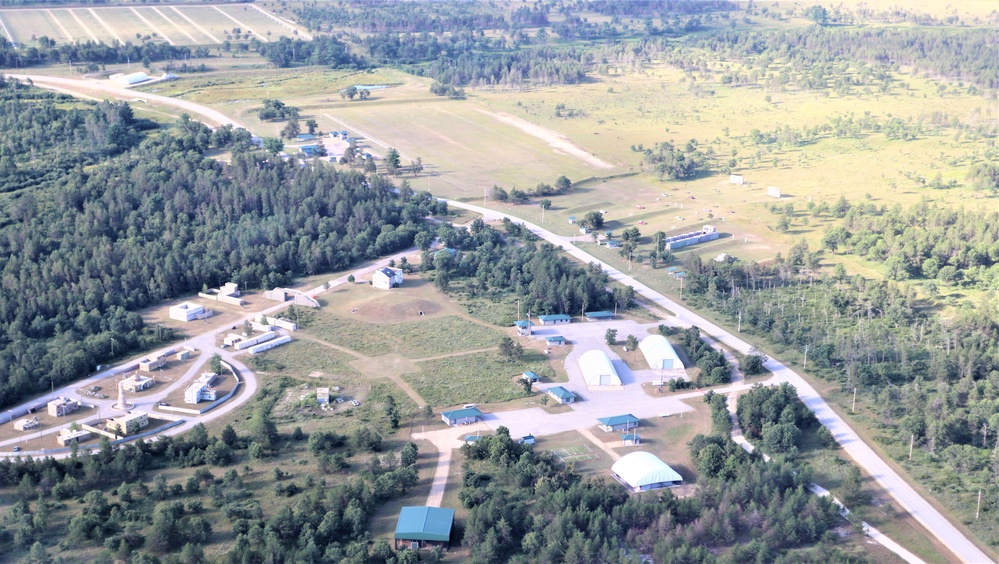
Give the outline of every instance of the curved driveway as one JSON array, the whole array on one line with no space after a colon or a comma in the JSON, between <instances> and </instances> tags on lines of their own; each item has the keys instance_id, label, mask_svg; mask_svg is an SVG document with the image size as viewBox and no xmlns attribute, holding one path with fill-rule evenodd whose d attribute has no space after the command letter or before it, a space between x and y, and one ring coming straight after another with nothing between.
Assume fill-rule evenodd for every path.
<instances>
[{"instance_id":1,"label":"curved driveway","mask_svg":"<svg viewBox=\"0 0 999 564\"><path fill-rule=\"evenodd\" d=\"M832 433L843 449L905 509L961 561L976 564L994 562L996 558L987 555L921 496L870 447L862 441L853 429L833 410L810 384L783 363L771 358L765 365L776 377L770 383L788 382L794 385L801 400ZM654 303L675 313L677 320L683 324L696 325L716 340L731 349L748 354L752 346L731 333L573 245L567 239L517 217L479 206L449 200L447 205L480 213L488 220L500 220L506 217L527 227L531 232L585 263L598 263L611 279L633 287L637 293Z\"/></svg>"},{"instance_id":2,"label":"curved driveway","mask_svg":"<svg viewBox=\"0 0 999 564\"><path fill-rule=\"evenodd\" d=\"M771 382L786 381L794 385L801 399L830 430L844 450L904 508L959 559L964 562L982 564L996 561L995 557L987 555L919 494L872 449L860 439L856 433L821 397L802 377L780 362L771 358L766 365L776 376ZM552 233L520 218L479 206L449 200L448 205L480 213L488 220L507 218L522 224L539 237L559 247L583 262L599 264L611 279L632 287L645 298L675 313L678 322L697 326L729 348L745 353L750 351L750 345L711 322L571 244L570 240ZM216 124L231 124L242 127L239 123L218 111L194 103L158 95L135 92L90 81L34 75L13 74L8 76L24 80L31 80L39 86L76 94L80 88L126 98L140 97L182 109L205 118ZM248 384L252 377L243 366ZM240 394L247 399L252 394Z\"/></svg>"}]
</instances>

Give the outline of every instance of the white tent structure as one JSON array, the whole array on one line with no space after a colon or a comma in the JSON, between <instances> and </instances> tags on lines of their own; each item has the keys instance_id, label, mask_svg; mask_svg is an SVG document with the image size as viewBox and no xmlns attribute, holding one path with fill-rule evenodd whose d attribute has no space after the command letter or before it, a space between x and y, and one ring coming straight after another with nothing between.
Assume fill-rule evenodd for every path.
<instances>
[{"instance_id":1,"label":"white tent structure","mask_svg":"<svg viewBox=\"0 0 999 564\"><path fill-rule=\"evenodd\" d=\"M603 350L590 350L581 355L577 361L587 386L591 387L602 386L621 386L622 383L608 355Z\"/></svg>"},{"instance_id":2,"label":"white tent structure","mask_svg":"<svg viewBox=\"0 0 999 564\"><path fill-rule=\"evenodd\" d=\"M639 348L649 365L653 369L683 369L684 367L677 354L668 340L661 335L651 335L640 341Z\"/></svg>"},{"instance_id":3,"label":"white tent structure","mask_svg":"<svg viewBox=\"0 0 999 564\"><path fill-rule=\"evenodd\" d=\"M682 485L683 479L678 473L650 452L639 451L627 454L614 463L611 470L614 478L631 490L637 492L667 487L675 485Z\"/></svg>"}]
</instances>

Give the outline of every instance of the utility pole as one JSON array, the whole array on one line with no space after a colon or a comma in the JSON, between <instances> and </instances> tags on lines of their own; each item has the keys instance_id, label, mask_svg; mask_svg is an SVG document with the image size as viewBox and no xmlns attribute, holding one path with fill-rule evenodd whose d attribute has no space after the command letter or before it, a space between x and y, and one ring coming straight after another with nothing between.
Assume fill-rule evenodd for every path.
<instances>
[{"instance_id":1,"label":"utility pole","mask_svg":"<svg viewBox=\"0 0 999 564\"><path fill-rule=\"evenodd\" d=\"M914 440L914 434L911 434L910 443L909 454L908 459L911 463L913 450Z\"/></svg>"},{"instance_id":2,"label":"utility pole","mask_svg":"<svg viewBox=\"0 0 999 564\"><path fill-rule=\"evenodd\" d=\"M857 389L855 386L854 390L853 399L853 404L851 409L851 413L855 413L856 397L857 393Z\"/></svg>"},{"instance_id":3,"label":"utility pole","mask_svg":"<svg viewBox=\"0 0 999 564\"><path fill-rule=\"evenodd\" d=\"M807 370L807 357L809 346L807 343L804 348L803 370Z\"/></svg>"},{"instance_id":4,"label":"utility pole","mask_svg":"<svg viewBox=\"0 0 999 564\"><path fill-rule=\"evenodd\" d=\"M980 489L978 493L978 500L976 512L976 521L979 519L982 494L982 490Z\"/></svg>"},{"instance_id":5,"label":"utility pole","mask_svg":"<svg viewBox=\"0 0 999 564\"><path fill-rule=\"evenodd\" d=\"M741 324L742 314L741 309L738 313L738 319L737 332L741 334Z\"/></svg>"}]
</instances>

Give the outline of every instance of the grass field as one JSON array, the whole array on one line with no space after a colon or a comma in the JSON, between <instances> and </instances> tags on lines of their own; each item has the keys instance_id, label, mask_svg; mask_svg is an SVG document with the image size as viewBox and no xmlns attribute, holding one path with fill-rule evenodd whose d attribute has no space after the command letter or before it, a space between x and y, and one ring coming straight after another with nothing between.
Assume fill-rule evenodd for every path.
<instances>
[{"instance_id":1,"label":"grass field","mask_svg":"<svg viewBox=\"0 0 999 564\"><path fill-rule=\"evenodd\" d=\"M552 378L554 373L543 355L533 351L526 351L523 362L510 362L501 358L496 351L485 353L450 357L417 363L420 367L420 372L403 375L403 379L410 383L417 392L432 405L441 407L473 402L485 404L504 402L524 397L523 388L513 378L530 369L545 378Z\"/></svg>"},{"instance_id":2,"label":"grass field","mask_svg":"<svg viewBox=\"0 0 999 564\"><path fill-rule=\"evenodd\" d=\"M306 35L304 28L284 24L265 14L257 7L242 4L232 5L109 6L90 8L84 7L62 8L28 8L0 10L0 17L18 45L30 45L44 35L60 44L90 41L101 41L110 45L117 41L137 44L146 41L163 41L176 45L214 45L227 41L249 41L252 37L264 42L272 41L282 36ZM237 38L236 29L241 30Z\"/></svg>"}]
</instances>

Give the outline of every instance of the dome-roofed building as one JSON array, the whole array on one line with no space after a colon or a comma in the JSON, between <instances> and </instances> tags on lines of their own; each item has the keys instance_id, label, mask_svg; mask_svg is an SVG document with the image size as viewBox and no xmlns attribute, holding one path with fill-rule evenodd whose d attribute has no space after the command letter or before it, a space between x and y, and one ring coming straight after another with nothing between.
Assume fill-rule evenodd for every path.
<instances>
[{"instance_id":1,"label":"dome-roofed building","mask_svg":"<svg viewBox=\"0 0 999 564\"><path fill-rule=\"evenodd\" d=\"M591 387L606 386L621 386L622 382L606 352L599 350L590 350L581 355L577 361L587 386Z\"/></svg>"},{"instance_id":2,"label":"dome-roofed building","mask_svg":"<svg viewBox=\"0 0 999 564\"><path fill-rule=\"evenodd\" d=\"M684 369L683 364L669 341L663 335L650 335L641 341L638 348L643 354L650 367L657 370L662 369Z\"/></svg>"},{"instance_id":3,"label":"dome-roofed building","mask_svg":"<svg viewBox=\"0 0 999 564\"><path fill-rule=\"evenodd\" d=\"M678 473L650 452L639 451L627 454L613 464L611 471L615 479L630 490L637 492L663 488L678 485L682 485L683 479Z\"/></svg>"}]
</instances>

